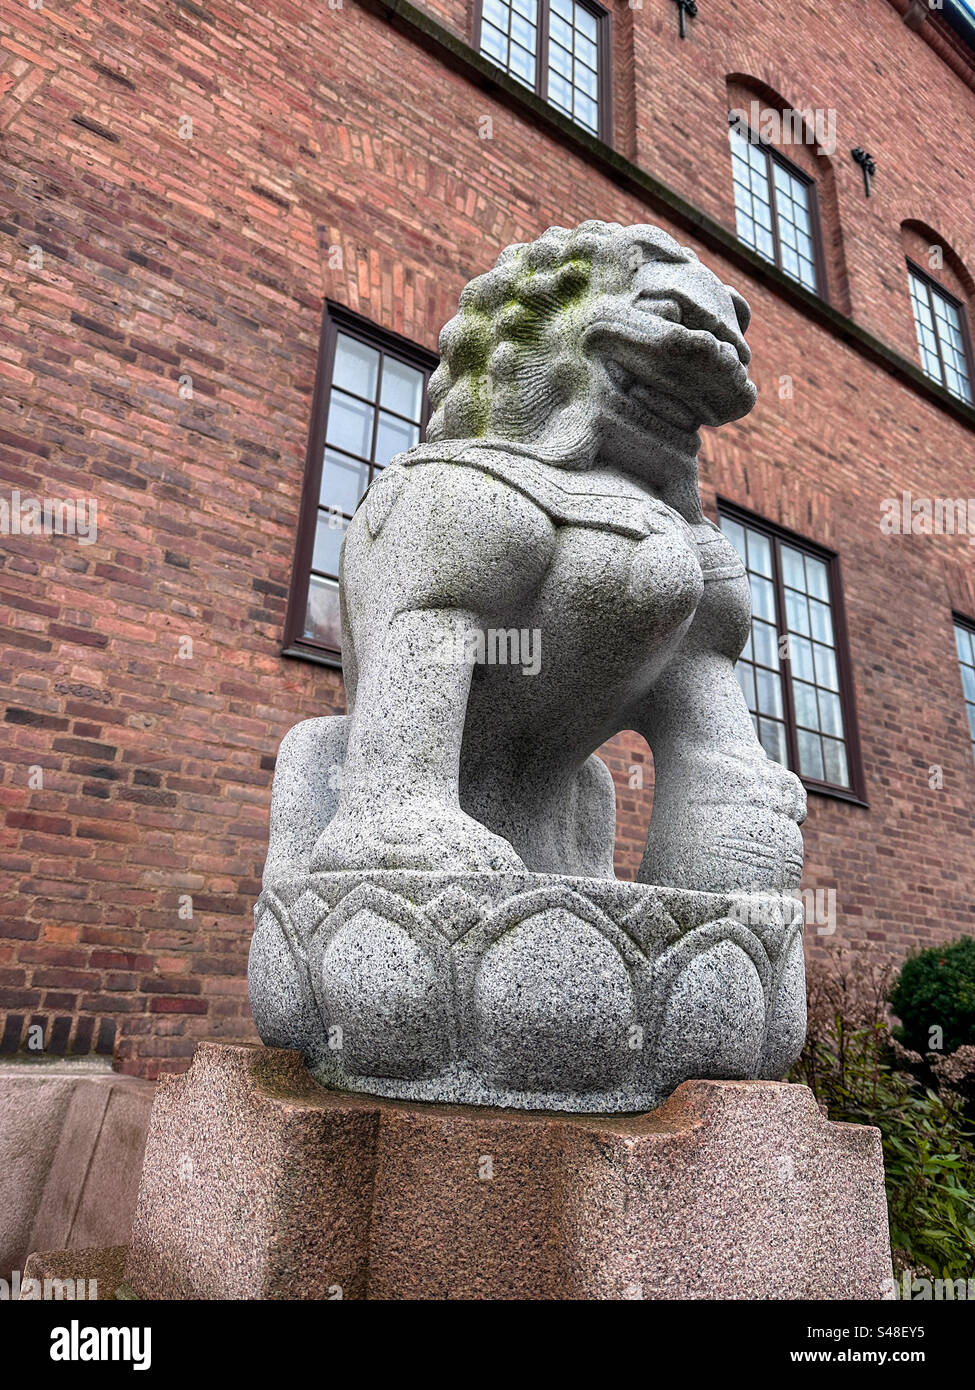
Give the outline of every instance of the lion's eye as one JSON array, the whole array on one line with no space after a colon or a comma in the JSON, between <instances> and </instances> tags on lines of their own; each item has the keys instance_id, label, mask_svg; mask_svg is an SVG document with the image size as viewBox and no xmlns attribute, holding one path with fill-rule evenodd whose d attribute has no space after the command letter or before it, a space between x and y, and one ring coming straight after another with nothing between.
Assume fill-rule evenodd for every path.
<instances>
[{"instance_id":1,"label":"lion's eye","mask_svg":"<svg viewBox=\"0 0 975 1390\"><path fill-rule=\"evenodd\" d=\"M631 271L636 272L644 265L654 263L679 263L687 259L675 242L669 246L647 242L631 247L629 255L629 264Z\"/></svg>"}]
</instances>

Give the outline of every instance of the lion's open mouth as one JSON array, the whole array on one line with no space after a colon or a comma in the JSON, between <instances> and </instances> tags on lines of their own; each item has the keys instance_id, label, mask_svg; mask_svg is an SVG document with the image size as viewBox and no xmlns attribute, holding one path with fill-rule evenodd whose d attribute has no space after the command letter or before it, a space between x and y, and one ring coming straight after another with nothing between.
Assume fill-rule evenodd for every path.
<instances>
[{"instance_id":1,"label":"lion's open mouth","mask_svg":"<svg viewBox=\"0 0 975 1390\"><path fill-rule=\"evenodd\" d=\"M747 412L754 400L754 390L747 376L748 348L726 326L705 312L664 296L641 296L636 311L617 321L600 321L590 326L589 339L617 396L625 402L626 412L648 425L656 421L686 434L696 431L701 424L718 424Z\"/></svg>"},{"instance_id":2,"label":"lion's open mouth","mask_svg":"<svg viewBox=\"0 0 975 1390\"><path fill-rule=\"evenodd\" d=\"M616 360L611 359L605 362L605 369L615 389L642 416L648 419L656 417L680 430L691 432L697 428L698 416L680 399L663 391L657 386L648 384Z\"/></svg>"}]
</instances>

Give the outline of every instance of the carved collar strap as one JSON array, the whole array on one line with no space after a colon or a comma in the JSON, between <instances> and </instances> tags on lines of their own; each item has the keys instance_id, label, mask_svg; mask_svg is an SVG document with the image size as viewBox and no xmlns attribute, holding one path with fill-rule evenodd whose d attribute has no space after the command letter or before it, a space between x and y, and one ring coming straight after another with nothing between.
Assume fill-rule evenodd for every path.
<instances>
[{"instance_id":1,"label":"carved collar strap","mask_svg":"<svg viewBox=\"0 0 975 1390\"><path fill-rule=\"evenodd\" d=\"M690 533L692 529L682 517L659 501L593 491L588 473L562 470L541 462L527 453L504 450L468 440L419 445L396 458L387 471L429 463L448 462L475 469L503 481L529 498L558 525L581 526L615 533L637 541L669 529L675 520Z\"/></svg>"}]
</instances>

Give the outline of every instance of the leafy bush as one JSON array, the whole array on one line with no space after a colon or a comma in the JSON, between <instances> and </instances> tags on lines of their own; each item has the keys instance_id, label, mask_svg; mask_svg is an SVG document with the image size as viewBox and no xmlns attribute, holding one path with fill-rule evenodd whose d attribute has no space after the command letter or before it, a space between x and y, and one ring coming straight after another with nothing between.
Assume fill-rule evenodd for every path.
<instances>
[{"instance_id":1,"label":"leafy bush","mask_svg":"<svg viewBox=\"0 0 975 1390\"><path fill-rule=\"evenodd\" d=\"M950 945L926 949L906 960L889 995L890 1005L902 1024L894 1035L910 1049L923 1054L932 1049L931 1030L936 1027L941 1029L940 1047L935 1050L950 1054L962 1046L975 1044L975 937L964 937Z\"/></svg>"},{"instance_id":2,"label":"leafy bush","mask_svg":"<svg viewBox=\"0 0 975 1390\"><path fill-rule=\"evenodd\" d=\"M885 1008L891 967L854 959L839 951L830 966L811 965L809 973L810 1026L806 1046L789 1079L809 1085L832 1120L874 1125L881 1130L894 1267L898 1274L906 1270L939 1278L971 1278L975 1272L975 1136L969 1131L958 1091L947 1085L939 1091L924 1083L925 1063L921 1055L905 1050L889 1032Z\"/></svg>"}]
</instances>

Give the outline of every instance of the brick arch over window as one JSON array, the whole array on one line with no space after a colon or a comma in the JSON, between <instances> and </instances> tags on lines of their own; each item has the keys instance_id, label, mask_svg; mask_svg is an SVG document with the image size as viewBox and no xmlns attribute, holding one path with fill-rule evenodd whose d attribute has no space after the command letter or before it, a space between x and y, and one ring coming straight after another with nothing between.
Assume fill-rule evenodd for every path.
<instances>
[{"instance_id":1,"label":"brick arch over window","mask_svg":"<svg viewBox=\"0 0 975 1390\"><path fill-rule=\"evenodd\" d=\"M820 287L820 294L844 314L851 312L849 283L844 251L834 168L829 154L819 152L811 102L792 102L782 95L783 87L776 89L766 80L741 72L732 72L726 78L727 109L752 113L756 102L759 113L772 110L780 116L788 112L802 113L802 120L782 122L780 136L773 131L766 143L786 158L808 179L814 182L818 207L819 230L825 285ZM801 128L802 140L797 142L791 133ZM763 134L761 127L755 134Z\"/></svg>"},{"instance_id":2,"label":"brick arch over window","mask_svg":"<svg viewBox=\"0 0 975 1390\"><path fill-rule=\"evenodd\" d=\"M962 258L944 236L940 234L928 224L916 218L908 218L901 222L901 241L905 256L925 270L934 279L938 281L956 298L965 303L970 315L975 301L975 279Z\"/></svg>"}]
</instances>

